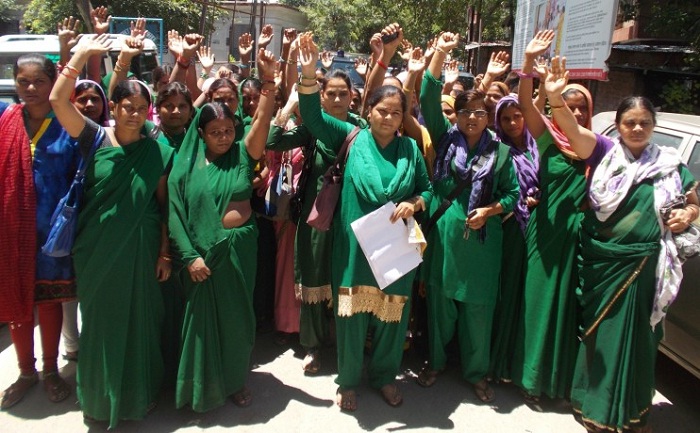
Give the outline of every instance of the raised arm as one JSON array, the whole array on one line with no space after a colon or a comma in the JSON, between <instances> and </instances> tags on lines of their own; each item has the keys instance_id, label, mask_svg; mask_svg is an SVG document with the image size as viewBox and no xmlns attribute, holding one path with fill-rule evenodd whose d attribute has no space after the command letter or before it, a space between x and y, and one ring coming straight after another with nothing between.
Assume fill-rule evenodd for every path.
<instances>
[{"instance_id":1,"label":"raised arm","mask_svg":"<svg viewBox=\"0 0 700 433\"><path fill-rule=\"evenodd\" d=\"M251 128L245 139L245 145L249 155L255 160L259 160L263 155L269 132L270 124L274 108L276 84L274 79L275 65L275 59L272 53L261 48L258 53L257 60L257 64L260 78L262 82L262 88L260 92L260 101L251 123Z\"/></svg>"},{"instance_id":2,"label":"raised arm","mask_svg":"<svg viewBox=\"0 0 700 433\"><path fill-rule=\"evenodd\" d=\"M520 76L518 94L519 105L528 129L535 139L539 138L545 132L546 128L539 109L535 105L532 98L533 90L533 81L532 77L535 65L536 59L549 48L554 37L554 32L551 30L539 31L526 47L524 59Z\"/></svg>"},{"instance_id":3,"label":"raised arm","mask_svg":"<svg viewBox=\"0 0 700 433\"><path fill-rule=\"evenodd\" d=\"M202 71L197 81L197 89L201 92L204 82L210 76L214 63L215 59L215 55L211 51L211 47L200 46L197 52L197 57L200 62L202 69ZM193 96L195 100L199 95Z\"/></svg>"},{"instance_id":4,"label":"raised arm","mask_svg":"<svg viewBox=\"0 0 700 433\"><path fill-rule=\"evenodd\" d=\"M596 137L593 132L578 124L574 115L565 103L562 93L568 81L568 77L569 73L566 69L566 59L557 57L552 58L551 67L545 82L545 88L554 119L559 127L568 139L571 146L576 154L583 159L587 159L592 153L595 148L596 142Z\"/></svg>"},{"instance_id":5,"label":"raised arm","mask_svg":"<svg viewBox=\"0 0 700 433\"><path fill-rule=\"evenodd\" d=\"M193 61L204 38L200 34L192 33L179 38L179 43L182 50L181 54L177 58L171 76L170 82L178 81L186 84L194 99L201 93L197 85L196 69Z\"/></svg>"},{"instance_id":6,"label":"raised arm","mask_svg":"<svg viewBox=\"0 0 700 433\"><path fill-rule=\"evenodd\" d=\"M315 78L315 66L318 55L318 48L314 42L312 33L308 32L300 35L300 52L299 59L301 63L302 73L300 83L298 87L300 112L306 126L317 139L329 146L335 148L339 147L343 140L352 129L352 125L324 114L321 110L319 88Z\"/></svg>"},{"instance_id":7,"label":"raised arm","mask_svg":"<svg viewBox=\"0 0 700 433\"><path fill-rule=\"evenodd\" d=\"M250 65L251 53L253 48L252 37L249 33L243 33L239 38L239 47L241 74L241 78L248 78L250 75Z\"/></svg>"},{"instance_id":8,"label":"raised arm","mask_svg":"<svg viewBox=\"0 0 700 433\"><path fill-rule=\"evenodd\" d=\"M446 32L439 35L436 41L435 50L429 65L428 71L423 77L420 99L421 105L421 109L425 122L426 127L429 132L434 145L437 145L441 136L450 126L449 122L442 113L441 102L441 96L442 86L440 80L443 62L445 58L449 53L457 44L459 40L459 35Z\"/></svg>"},{"instance_id":9,"label":"raised arm","mask_svg":"<svg viewBox=\"0 0 700 433\"><path fill-rule=\"evenodd\" d=\"M71 55L70 50L75 47L82 36L78 31L80 23L80 21L71 16L57 23L57 33L59 41L60 65L66 65L70 59Z\"/></svg>"},{"instance_id":10,"label":"raised arm","mask_svg":"<svg viewBox=\"0 0 700 433\"><path fill-rule=\"evenodd\" d=\"M90 56L95 55L101 55L109 51L110 44L108 35L101 35L93 39L82 44L59 75L53 87L49 98L54 112L58 120L71 137L78 137L84 128L86 119L72 103L70 99L75 87L75 81L78 77L79 72L85 65Z\"/></svg>"},{"instance_id":11,"label":"raised arm","mask_svg":"<svg viewBox=\"0 0 700 433\"><path fill-rule=\"evenodd\" d=\"M108 10L104 5L91 10L90 15L94 31L97 36L108 33L110 21L112 17L108 14ZM87 69L87 75L89 79L99 83L101 82L101 70L102 56L93 56L88 60Z\"/></svg>"},{"instance_id":12,"label":"raised arm","mask_svg":"<svg viewBox=\"0 0 700 433\"><path fill-rule=\"evenodd\" d=\"M510 57L508 53L504 51L500 51L497 53L492 53L485 73L479 85L478 89L479 89L486 93L493 82L500 76L506 73L510 67L510 63L508 61Z\"/></svg>"},{"instance_id":13,"label":"raised arm","mask_svg":"<svg viewBox=\"0 0 700 433\"><path fill-rule=\"evenodd\" d=\"M414 91L418 76L422 74L426 67L426 62L421 48L417 47L412 49L408 59L408 72L406 80L403 86L403 91L410 104L412 100L415 96ZM404 112L403 123L405 134L414 139L420 148L423 149L423 138L422 129L416 118L411 113L409 109Z\"/></svg>"},{"instance_id":14,"label":"raised arm","mask_svg":"<svg viewBox=\"0 0 700 433\"><path fill-rule=\"evenodd\" d=\"M296 37L297 31L293 28L288 28L283 30L282 43L279 61L279 71L284 99L288 98L292 91L290 86L293 86L294 81L290 82L287 78L288 73L290 72L290 68L288 67L288 63L290 56L291 46Z\"/></svg>"},{"instance_id":15,"label":"raised arm","mask_svg":"<svg viewBox=\"0 0 700 433\"><path fill-rule=\"evenodd\" d=\"M455 34L448 32L443 32L438 37L435 46L435 50L429 63L428 70L432 76L439 80L441 76L444 62L447 56L457 45L459 41L459 34Z\"/></svg>"},{"instance_id":16,"label":"raised arm","mask_svg":"<svg viewBox=\"0 0 700 433\"><path fill-rule=\"evenodd\" d=\"M108 92L107 97L110 98L114 89L118 83L127 79L128 72L129 72L132 59L140 54L143 50L143 36L126 38L122 43L120 54L118 56L116 64L114 67L108 88Z\"/></svg>"},{"instance_id":17,"label":"raised arm","mask_svg":"<svg viewBox=\"0 0 700 433\"><path fill-rule=\"evenodd\" d=\"M293 88L294 89L299 78L299 74L297 68L298 59L299 53L299 35L297 35L290 45L290 48L286 66L287 71L285 76L286 82L286 90L288 93L288 98L291 94Z\"/></svg>"},{"instance_id":18,"label":"raised arm","mask_svg":"<svg viewBox=\"0 0 700 433\"><path fill-rule=\"evenodd\" d=\"M373 46L374 53L378 52L377 47L381 47L381 53L378 55L375 67L373 68L365 85L363 96L363 101L361 113L365 114L368 107L366 103L367 99L374 89L380 87L383 81L390 62L403 39L403 30L397 23L393 23L383 28L378 42L375 34L369 43ZM382 38L395 38L387 42L383 42Z\"/></svg>"},{"instance_id":19,"label":"raised arm","mask_svg":"<svg viewBox=\"0 0 700 433\"><path fill-rule=\"evenodd\" d=\"M442 91L442 95L450 95L453 88L454 84L457 80L459 76L458 62L452 59L445 68L445 80Z\"/></svg>"}]
</instances>

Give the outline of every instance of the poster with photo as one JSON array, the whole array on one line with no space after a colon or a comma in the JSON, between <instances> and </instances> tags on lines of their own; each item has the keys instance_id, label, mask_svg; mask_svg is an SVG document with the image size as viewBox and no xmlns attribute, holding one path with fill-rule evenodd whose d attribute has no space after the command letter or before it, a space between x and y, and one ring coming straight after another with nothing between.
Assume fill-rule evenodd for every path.
<instances>
[{"instance_id":1,"label":"poster with photo","mask_svg":"<svg viewBox=\"0 0 700 433\"><path fill-rule=\"evenodd\" d=\"M610 53L611 41L618 9L618 0L518 0L516 14L516 24L512 55L512 66L517 71L522 64L524 50L528 43L538 31L550 29L554 31L555 37L549 50L543 55L547 60L555 56L566 56L571 79L587 79L606 80L608 70L605 62Z\"/></svg>"}]
</instances>

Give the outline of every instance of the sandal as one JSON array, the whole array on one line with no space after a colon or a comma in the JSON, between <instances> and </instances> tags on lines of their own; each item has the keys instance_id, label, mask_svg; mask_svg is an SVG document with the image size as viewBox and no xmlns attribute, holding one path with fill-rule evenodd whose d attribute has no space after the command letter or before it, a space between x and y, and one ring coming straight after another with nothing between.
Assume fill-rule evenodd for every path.
<instances>
[{"instance_id":1,"label":"sandal","mask_svg":"<svg viewBox=\"0 0 700 433\"><path fill-rule=\"evenodd\" d=\"M231 396L232 400L235 405L242 408L250 406L252 402L252 394L250 390L245 386L241 390Z\"/></svg>"},{"instance_id":2,"label":"sandal","mask_svg":"<svg viewBox=\"0 0 700 433\"><path fill-rule=\"evenodd\" d=\"M420 385L427 388L432 386L435 384L439 371L429 369L428 367L424 367L419 373L416 378L416 382Z\"/></svg>"},{"instance_id":3,"label":"sandal","mask_svg":"<svg viewBox=\"0 0 700 433\"><path fill-rule=\"evenodd\" d=\"M38 373L36 372L31 375L20 375L16 382L15 382L3 392L0 405L0 409L5 410L19 403L26 394L30 388L34 386L38 381Z\"/></svg>"},{"instance_id":4,"label":"sandal","mask_svg":"<svg viewBox=\"0 0 700 433\"><path fill-rule=\"evenodd\" d=\"M78 360L78 351L70 352L72 351L65 351L67 352L63 355L63 359L68 361L77 362Z\"/></svg>"},{"instance_id":5,"label":"sandal","mask_svg":"<svg viewBox=\"0 0 700 433\"><path fill-rule=\"evenodd\" d=\"M69 397L71 393L71 388L61 377L57 371L43 372L44 388L48 395L49 400L52 402L57 403L62 401Z\"/></svg>"},{"instance_id":6,"label":"sandal","mask_svg":"<svg viewBox=\"0 0 700 433\"><path fill-rule=\"evenodd\" d=\"M385 402L392 407L396 407L400 406L403 402L403 398L396 383L391 383L381 387L380 391Z\"/></svg>"},{"instance_id":7,"label":"sandal","mask_svg":"<svg viewBox=\"0 0 700 433\"><path fill-rule=\"evenodd\" d=\"M495 397L495 394L493 390L489 385L486 379L482 379L482 380L473 385L476 396L484 403L488 403L493 401Z\"/></svg>"},{"instance_id":8,"label":"sandal","mask_svg":"<svg viewBox=\"0 0 700 433\"><path fill-rule=\"evenodd\" d=\"M309 350L306 355L302 363L302 368L305 373L313 375L316 374L320 371L320 354L318 350Z\"/></svg>"},{"instance_id":9,"label":"sandal","mask_svg":"<svg viewBox=\"0 0 700 433\"><path fill-rule=\"evenodd\" d=\"M356 392L351 389L343 389L339 387L336 392L336 404L342 411L353 412L357 410Z\"/></svg>"},{"instance_id":10,"label":"sandal","mask_svg":"<svg viewBox=\"0 0 700 433\"><path fill-rule=\"evenodd\" d=\"M530 394L526 391L522 389L520 391L524 399L526 404L532 408L534 410L539 412L543 412L543 410L540 404L540 398L537 396Z\"/></svg>"}]
</instances>

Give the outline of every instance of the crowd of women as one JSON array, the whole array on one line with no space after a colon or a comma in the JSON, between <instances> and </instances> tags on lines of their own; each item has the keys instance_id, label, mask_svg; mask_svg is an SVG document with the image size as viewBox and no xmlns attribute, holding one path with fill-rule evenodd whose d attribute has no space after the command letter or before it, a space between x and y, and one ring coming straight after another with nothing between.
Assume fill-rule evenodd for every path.
<instances>
[{"instance_id":1,"label":"crowd of women","mask_svg":"<svg viewBox=\"0 0 700 433\"><path fill-rule=\"evenodd\" d=\"M210 78L215 59L198 34L168 34L175 65L154 70L154 95L145 83L128 77L131 60L141 52L145 23L135 22L109 77L99 77L99 60L110 49L105 8L91 12L97 34L78 43L77 23L72 18L58 24L62 56L58 66L36 53L20 57L13 71L21 103L4 108L0 119L1 211L0 320L8 322L19 362L20 378L2 394L2 409L14 406L39 379L32 348L35 305L42 339L43 383L50 401L59 402L71 395L70 386L59 376L57 362L62 323L68 358L78 360L77 395L86 421L117 421L142 418L153 408L163 385L175 387L176 406L203 412L221 406L229 399L242 408L252 403L252 392L245 386L256 331L258 284L275 269L274 320L282 338L297 334L306 354L301 367L306 374L319 373L321 348L335 337L337 352L337 405L346 412L358 409L356 390L365 367L369 382L391 407L404 401L397 385L409 321L412 298L424 292L428 335L427 363L416 379L421 386L432 386L448 364L448 343L457 342L462 376L483 403L496 398L490 381L513 381L530 403L545 397L569 399L588 431L651 431L647 420L653 393L656 350L662 331L658 325L678 289L681 274L672 234L684 231L700 214L694 180L674 150L649 143L655 123L654 107L645 97L622 100L615 119L620 137L614 140L590 132L593 103L586 87L569 83L564 59L537 62L554 38L553 31L540 31L528 45L513 87L495 80L509 70L505 53L494 55L475 89L463 89L448 58L460 35L443 31L423 50L408 45L398 24L389 25L371 38L372 58L357 65L366 82L362 96L342 70L326 74L317 68L319 52L311 34L284 30L280 60L264 49L273 37L271 26L262 28L256 55L257 78L250 77L252 39L247 33L238 40L243 63L223 66ZM389 222L399 224L414 215L422 222L427 242L422 265L381 290L350 224L390 202L397 204ZM52 258L41 253L55 205L66 192L81 158L88 166L72 257ZM328 167L339 162L344 168L341 196L330 231L319 231L306 223ZM294 191L290 216L269 214L270 194L288 183ZM386 72L399 47L407 68L396 77ZM662 216L660 207L681 196L685 204ZM78 351L74 301L77 296L82 320ZM540 79L539 95L533 100L533 79ZM272 224L259 215L276 216Z\"/></svg>"}]
</instances>

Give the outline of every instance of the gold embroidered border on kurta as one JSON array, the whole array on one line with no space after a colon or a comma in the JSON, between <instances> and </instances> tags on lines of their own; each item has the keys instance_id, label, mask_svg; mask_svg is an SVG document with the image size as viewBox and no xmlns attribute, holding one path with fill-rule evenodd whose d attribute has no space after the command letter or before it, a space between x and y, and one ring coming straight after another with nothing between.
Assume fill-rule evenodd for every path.
<instances>
[{"instance_id":1,"label":"gold embroidered border on kurta","mask_svg":"<svg viewBox=\"0 0 700 433\"><path fill-rule=\"evenodd\" d=\"M350 288L346 287L340 287L338 295L338 316L343 317L349 317L357 313L371 313L383 322L401 322L403 308L409 297L400 295L390 295L383 292L377 288L372 286L355 286Z\"/></svg>"},{"instance_id":2,"label":"gold embroidered border on kurta","mask_svg":"<svg viewBox=\"0 0 700 433\"><path fill-rule=\"evenodd\" d=\"M295 297L303 303L308 304L315 304L332 300L331 285L327 285L316 287L308 287L297 283L295 286Z\"/></svg>"},{"instance_id":3,"label":"gold embroidered border on kurta","mask_svg":"<svg viewBox=\"0 0 700 433\"><path fill-rule=\"evenodd\" d=\"M592 334L597 328L604 318L606 318L611 308L617 301L627 290L637 277L650 257L646 255L639 264L604 307L601 313L596 318L593 323L584 332L580 339L582 341Z\"/></svg>"}]
</instances>

